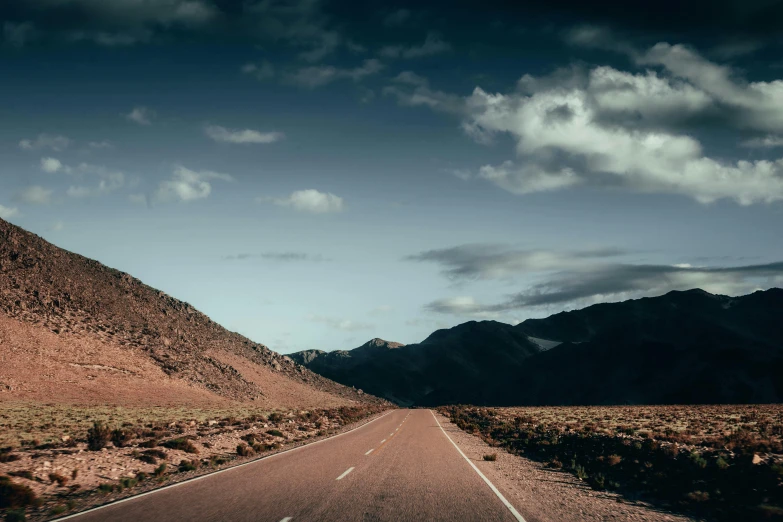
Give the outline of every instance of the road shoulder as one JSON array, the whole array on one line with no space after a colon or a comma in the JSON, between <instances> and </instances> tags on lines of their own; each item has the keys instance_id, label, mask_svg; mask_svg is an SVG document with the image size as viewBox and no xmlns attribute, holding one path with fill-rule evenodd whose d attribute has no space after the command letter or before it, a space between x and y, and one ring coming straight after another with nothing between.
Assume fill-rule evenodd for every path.
<instances>
[{"instance_id":1,"label":"road shoulder","mask_svg":"<svg viewBox=\"0 0 783 522\"><path fill-rule=\"evenodd\" d=\"M544 468L542 464L509 453L500 448L491 447L479 438L464 432L451 422L447 417L435 412L436 417L444 430L463 452L500 491L523 516L527 522L559 522L573 520L590 521L679 522L692 522L696 519L659 511L645 504L628 502L616 493L595 491L575 477L570 474ZM483 455L497 453L497 460L493 462L483 461Z\"/></svg>"}]
</instances>

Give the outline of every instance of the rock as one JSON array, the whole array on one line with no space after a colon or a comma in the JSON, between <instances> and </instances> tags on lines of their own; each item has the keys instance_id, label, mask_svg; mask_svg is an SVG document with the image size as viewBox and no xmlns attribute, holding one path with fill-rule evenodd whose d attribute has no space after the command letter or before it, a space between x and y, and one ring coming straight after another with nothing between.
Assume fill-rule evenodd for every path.
<instances>
[{"instance_id":1,"label":"rock","mask_svg":"<svg viewBox=\"0 0 783 522\"><path fill-rule=\"evenodd\" d=\"M757 465L761 463L762 462L762 458L757 454L754 454L752 460L752 464Z\"/></svg>"},{"instance_id":2,"label":"rock","mask_svg":"<svg viewBox=\"0 0 783 522\"><path fill-rule=\"evenodd\" d=\"M50 461L44 461L43 463L43 467L46 468L51 468L51 464L52 465Z\"/></svg>"},{"instance_id":3,"label":"rock","mask_svg":"<svg viewBox=\"0 0 783 522\"><path fill-rule=\"evenodd\" d=\"M62 442L67 442L72 438L68 435L63 435L61 438Z\"/></svg>"}]
</instances>

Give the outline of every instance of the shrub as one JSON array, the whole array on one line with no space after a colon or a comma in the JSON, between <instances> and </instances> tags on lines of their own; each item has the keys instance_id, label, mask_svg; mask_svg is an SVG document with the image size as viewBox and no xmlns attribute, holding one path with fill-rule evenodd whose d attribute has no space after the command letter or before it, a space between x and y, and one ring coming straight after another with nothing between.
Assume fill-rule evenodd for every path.
<instances>
[{"instance_id":1,"label":"shrub","mask_svg":"<svg viewBox=\"0 0 783 522\"><path fill-rule=\"evenodd\" d=\"M196 470L200 464L198 460L182 460L179 465L179 471L184 472Z\"/></svg>"},{"instance_id":2,"label":"shrub","mask_svg":"<svg viewBox=\"0 0 783 522\"><path fill-rule=\"evenodd\" d=\"M26 515L24 509L13 509L15 510L10 510L6 512L5 521L8 522L22 522L26 521Z\"/></svg>"},{"instance_id":3,"label":"shrub","mask_svg":"<svg viewBox=\"0 0 783 522\"><path fill-rule=\"evenodd\" d=\"M141 461L149 464L156 465L158 461L156 457L151 455L142 454L137 457L136 458Z\"/></svg>"},{"instance_id":4,"label":"shrub","mask_svg":"<svg viewBox=\"0 0 783 522\"><path fill-rule=\"evenodd\" d=\"M491 454L487 454L483 455L483 460L486 461L496 461L497 459L497 454L495 453Z\"/></svg>"},{"instance_id":5,"label":"shrub","mask_svg":"<svg viewBox=\"0 0 783 522\"><path fill-rule=\"evenodd\" d=\"M605 476L601 473L597 473L589 478L589 483L594 489L601 490L605 489L605 480L606 482Z\"/></svg>"},{"instance_id":6,"label":"shrub","mask_svg":"<svg viewBox=\"0 0 783 522\"><path fill-rule=\"evenodd\" d=\"M53 507L52 507L50 511L50 514L54 515L58 515L63 513L67 510L66 506L62 505L57 505Z\"/></svg>"},{"instance_id":7,"label":"shrub","mask_svg":"<svg viewBox=\"0 0 783 522\"><path fill-rule=\"evenodd\" d=\"M17 484L11 481L9 477L5 476L0 476L0 509L11 509L22 508L37 503L37 498L32 489L27 486L21 484Z\"/></svg>"},{"instance_id":8,"label":"shrub","mask_svg":"<svg viewBox=\"0 0 783 522\"><path fill-rule=\"evenodd\" d=\"M167 469L167 465L164 461L164 463L162 463L154 470L153 475L156 477L160 477L164 475Z\"/></svg>"},{"instance_id":9,"label":"shrub","mask_svg":"<svg viewBox=\"0 0 783 522\"><path fill-rule=\"evenodd\" d=\"M275 423L279 422L283 420L283 416L281 413L277 412L273 412L268 416L268 420L271 422Z\"/></svg>"},{"instance_id":10,"label":"shrub","mask_svg":"<svg viewBox=\"0 0 783 522\"><path fill-rule=\"evenodd\" d=\"M111 438L111 432L109 428L99 421L95 421L92 428L88 429L87 438L88 449L92 451L99 451L105 447Z\"/></svg>"},{"instance_id":11,"label":"shrub","mask_svg":"<svg viewBox=\"0 0 783 522\"><path fill-rule=\"evenodd\" d=\"M689 500L696 502L704 502L709 501L710 497L708 492L698 491L699 490L688 493L686 496Z\"/></svg>"},{"instance_id":12,"label":"shrub","mask_svg":"<svg viewBox=\"0 0 783 522\"><path fill-rule=\"evenodd\" d=\"M133 433L130 431L119 428L112 431L111 435L111 439L114 445L119 448L127 446L135 437Z\"/></svg>"},{"instance_id":13,"label":"shrub","mask_svg":"<svg viewBox=\"0 0 783 522\"><path fill-rule=\"evenodd\" d=\"M104 483L99 485L98 490L103 493L106 494L113 492L115 490L115 486L112 484L108 483Z\"/></svg>"},{"instance_id":14,"label":"shrub","mask_svg":"<svg viewBox=\"0 0 783 522\"><path fill-rule=\"evenodd\" d=\"M57 483L60 487L64 487L67 483L69 479L66 477L58 473L50 473L48 476L49 480L53 483Z\"/></svg>"},{"instance_id":15,"label":"shrub","mask_svg":"<svg viewBox=\"0 0 783 522\"><path fill-rule=\"evenodd\" d=\"M622 459L623 458L618 455L614 454L608 456L606 460L608 465L611 466L615 466L619 464L622 460Z\"/></svg>"},{"instance_id":16,"label":"shrub","mask_svg":"<svg viewBox=\"0 0 783 522\"><path fill-rule=\"evenodd\" d=\"M267 434L278 437L283 437L284 435L282 432L276 429L271 429L266 431Z\"/></svg>"},{"instance_id":17,"label":"shrub","mask_svg":"<svg viewBox=\"0 0 783 522\"><path fill-rule=\"evenodd\" d=\"M153 448L158 446L159 444L159 440L155 438L139 443L138 446L142 448Z\"/></svg>"},{"instance_id":18,"label":"shrub","mask_svg":"<svg viewBox=\"0 0 783 522\"><path fill-rule=\"evenodd\" d=\"M130 488L134 487L137 483L138 482L136 478L128 477L124 477L120 479L120 486L124 488Z\"/></svg>"},{"instance_id":19,"label":"shrub","mask_svg":"<svg viewBox=\"0 0 783 522\"><path fill-rule=\"evenodd\" d=\"M163 446L172 449L184 451L187 453L198 454L198 450L189 439L182 437L184 438L179 438L171 439L162 443Z\"/></svg>"},{"instance_id":20,"label":"shrub","mask_svg":"<svg viewBox=\"0 0 783 522\"><path fill-rule=\"evenodd\" d=\"M252 449L245 444L239 444L237 447L236 451L239 456L250 456L254 453Z\"/></svg>"}]
</instances>

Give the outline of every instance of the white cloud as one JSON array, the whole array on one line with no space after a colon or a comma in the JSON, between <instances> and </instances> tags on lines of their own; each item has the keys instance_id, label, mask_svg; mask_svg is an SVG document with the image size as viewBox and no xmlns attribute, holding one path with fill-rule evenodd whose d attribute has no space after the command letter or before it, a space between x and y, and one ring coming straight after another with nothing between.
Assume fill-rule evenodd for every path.
<instances>
[{"instance_id":1,"label":"white cloud","mask_svg":"<svg viewBox=\"0 0 783 522\"><path fill-rule=\"evenodd\" d=\"M388 86L383 89L384 95L391 95L395 97L400 105L413 107L424 106L436 111L459 115L466 115L466 106L465 99L456 95L432 89L427 79L410 71L404 71L393 79L394 85Z\"/></svg>"},{"instance_id":2,"label":"white cloud","mask_svg":"<svg viewBox=\"0 0 783 522\"><path fill-rule=\"evenodd\" d=\"M51 173L55 173L63 169L63 165L58 159L50 157L46 157L41 159L40 164L41 168L44 172Z\"/></svg>"},{"instance_id":3,"label":"white cloud","mask_svg":"<svg viewBox=\"0 0 783 522\"><path fill-rule=\"evenodd\" d=\"M156 116L155 111L143 106L137 106L132 109L131 112L125 115L126 119L127 119L140 125L151 125L152 121Z\"/></svg>"},{"instance_id":4,"label":"white cloud","mask_svg":"<svg viewBox=\"0 0 783 522\"><path fill-rule=\"evenodd\" d=\"M334 213L342 211L344 206L344 202L342 198L330 193L323 193L313 189L294 191L287 198L281 199L273 199L274 203L280 206L287 206L299 211L313 213Z\"/></svg>"},{"instance_id":5,"label":"white cloud","mask_svg":"<svg viewBox=\"0 0 783 522\"><path fill-rule=\"evenodd\" d=\"M50 230L55 232L62 231L65 227L65 225L63 221L58 221L54 223L50 229Z\"/></svg>"},{"instance_id":6,"label":"white cloud","mask_svg":"<svg viewBox=\"0 0 783 522\"><path fill-rule=\"evenodd\" d=\"M5 219L9 219L18 215L19 213L18 208L14 207L7 207L0 204L0 218Z\"/></svg>"},{"instance_id":7,"label":"white cloud","mask_svg":"<svg viewBox=\"0 0 783 522\"><path fill-rule=\"evenodd\" d=\"M69 187L66 192L69 197L80 198L103 196L124 187L126 183L126 178L123 172L112 170L103 166L81 163L74 172L81 177L86 176L99 178L97 185L88 186L82 185Z\"/></svg>"},{"instance_id":8,"label":"white cloud","mask_svg":"<svg viewBox=\"0 0 783 522\"><path fill-rule=\"evenodd\" d=\"M451 50L451 45L443 40L437 33L430 32L423 43L419 45L407 46L395 45L397 46L386 46L380 49L379 53L382 57L391 58L416 58L435 55Z\"/></svg>"},{"instance_id":9,"label":"white cloud","mask_svg":"<svg viewBox=\"0 0 783 522\"><path fill-rule=\"evenodd\" d=\"M489 94L478 87L468 100L473 124L489 133L502 132L511 134L517 141L517 152L522 166L517 169L506 163L498 167L484 166L482 176L513 192L522 193L570 186L576 183L606 184L620 186L641 192L662 192L686 195L705 203L725 198L733 199L744 205L755 203L783 200L783 160L729 163L704 156L699 142L691 137L658 130L631 129L603 123L589 93L582 89L548 89L529 96L514 94ZM552 151L560 152L560 156L552 160Z\"/></svg>"},{"instance_id":10,"label":"white cloud","mask_svg":"<svg viewBox=\"0 0 783 522\"><path fill-rule=\"evenodd\" d=\"M107 150L116 148L112 143L107 140L100 141L92 141L88 143L88 148L95 150Z\"/></svg>"},{"instance_id":11,"label":"white cloud","mask_svg":"<svg viewBox=\"0 0 783 522\"><path fill-rule=\"evenodd\" d=\"M550 171L534 164L516 165L509 160L498 166L484 165L479 170L479 177L488 180L507 191L516 194L525 194L538 192L558 190L579 184L581 180L571 168L563 168L558 171Z\"/></svg>"},{"instance_id":12,"label":"white cloud","mask_svg":"<svg viewBox=\"0 0 783 522\"><path fill-rule=\"evenodd\" d=\"M381 71L384 67L382 63L376 59L369 59L364 61L362 65L355 68L339 68L332 66L314 66L301 68L294 73L287 75L287 82L310 88L316 88L333 82L338 80L347 79L357 82L368 76L375 74Z\"/></svg>"},{"instance_id":13,"label":"white cloud","mask_svg":"<svg viewBox=\"0 0 783 522\"><path fill-rule=\"evenodd\" d=\"M607 259L616 258L627 253L615 248L600 248L565 251L537 250L527 250L513 249L506 246L494 244L467 244L454 247L429 250L405 257L406 261L429 262L439 265L443 275L453 280L470 280L507 279L517 275L580 268L588 264L605 263Z\"/></svg>"},{"instance_id":14,"label":"white cloud","mask_svg":"<svg viewBox=\"0 0 783 522\"><path fill-rule=\"evenodd\" d=\"M53 190L45 188L41 186L34 185L23 188L20 192L17 193L16 198L20 202L33 205L45 205L50 203Z\"/></svg>"},{"instance_id":15,"label":"white cloud","mask_svg":"<svg viewBox=\"0 0 783 522\"><path fill-rule=\"evenodd\" d=\"M232 177L228 175L210 171L194 171L182 166L176 166L172 174L171 179L165 180L160 183L154 195L154 200L163 202L170 201L179 201L188 202L206 198L211 194L212 190L211 180L233 181Z\"/></svg>"},{"instance_id":16,"label":"white cloud","mask_svg":"<svg viewBox=\"0 0 783 522\"><path fill-rule=\"evenodd\" d=\"M3 25L3 36L5 41L12 46L21 48L37 37L38 33L33 24L29 22L16 23L12 22L5 22Z\"/></svg>"},{"instance_id":17,"label":"white cloud","mask_svg":"<svg viewBox=\"0 0 783 522\"><path fill-rule=\"evenodd\" d=\"M744 147L751 148L776 148L783 147L783 136L768 135L763 137L755 138L747 140L740 144Z\"/></svg>"},{"instance_id":18,"label":"white cloud","mask_svg":"<svg viewBox=\"0 0 783 522\"><path fill-rule=\"evenodd\" d=\"M342 319L311 314L306 317L308 321L323 323L334 329L345 331L356 331L373 329L374 325L372 324L359 322L348 319Z\"/></svg>"},{"instance_id":19,"label":"white cloud","mask_svg":"<svg viewBox=\"0 0 783 522\"><path fill-rule=\"evenodd\" d=\"M240 70L245 74L250 75L261 81L270 79L274 77L276 73L273 65L267 61L263 61L261 64L249 63L245 64Z\"/></svg>"},{"instance_id":20,"label":"white cloud","mask_svg":"<svg viewBox=\"0 0 783 522\"><path fill-rule=\"evenodd\" d=\"M19 142L19 149L31 151L45 149L50 149L59 152L67 148L70 144L71 140L65 136L42 133L35 139L24 139Z\"/></svg>"},{"instance_id":21,"label":"white cloud","mask_svg":"<svg viewBox=\"0 0 783 522\"><path fill-rule=\"evenodd\" d=\"M482 307L472 296L457 296L453 297L440 299L433 301L425 306L426 309L434 312L458 315L471 315L476 313L482 311Z\"/></svg>"},{"instance_id":22,"label":"white cloud","mask_svg":"<svg viewBox=\"0 0 783 522\"><path fill-rule=\"evenodd\" d=\"M637 58L638 64L663 66L671 75L685 80L733 111L733 123L741 128L770 132L783 132L783 80L776 80L768 82L748 82L740 79L735 71L729 67L716 64L707 60L694 51L682 45L671 45L667 43L658 43L645 54Z\"/></svg>"},{"instance_id":23,"label":"white cloud","mask_svg":"<svg viewBox=\"0 0 783 522\"><path fill-rule=\"evenodd\" d=\"M280 132L262 132L250 129L239 130L235 130L215 125L207 125L204 129L206 135L215 141L228 143L241 144L267 144L279 141L285 137L284 133Z\"/></svg>"}]
</instances>

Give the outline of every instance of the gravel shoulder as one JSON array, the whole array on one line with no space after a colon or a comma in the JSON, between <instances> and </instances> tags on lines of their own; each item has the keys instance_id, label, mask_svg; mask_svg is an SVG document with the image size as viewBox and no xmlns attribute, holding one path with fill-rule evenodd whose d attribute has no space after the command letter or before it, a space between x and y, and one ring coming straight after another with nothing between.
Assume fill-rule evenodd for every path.
<instances>
[{"instance_id":1,"label":"gravel shoulder","mask_svg":"<svg viewBox=\"0 0 783 522\"><path fill-rule=\"evenodd\" d=\"M434 413L445 431L467 456L507 498L528 522L602 521L667 522L691 522L699 520L662 511L644 503L629 501L612 492L597 492L569 473L547 469L541 464L490 446L479 438L462 431L445 416ZM497 460L493 462L483 461L483 455L497 453Z\"/></svg>"}]
</instances>

